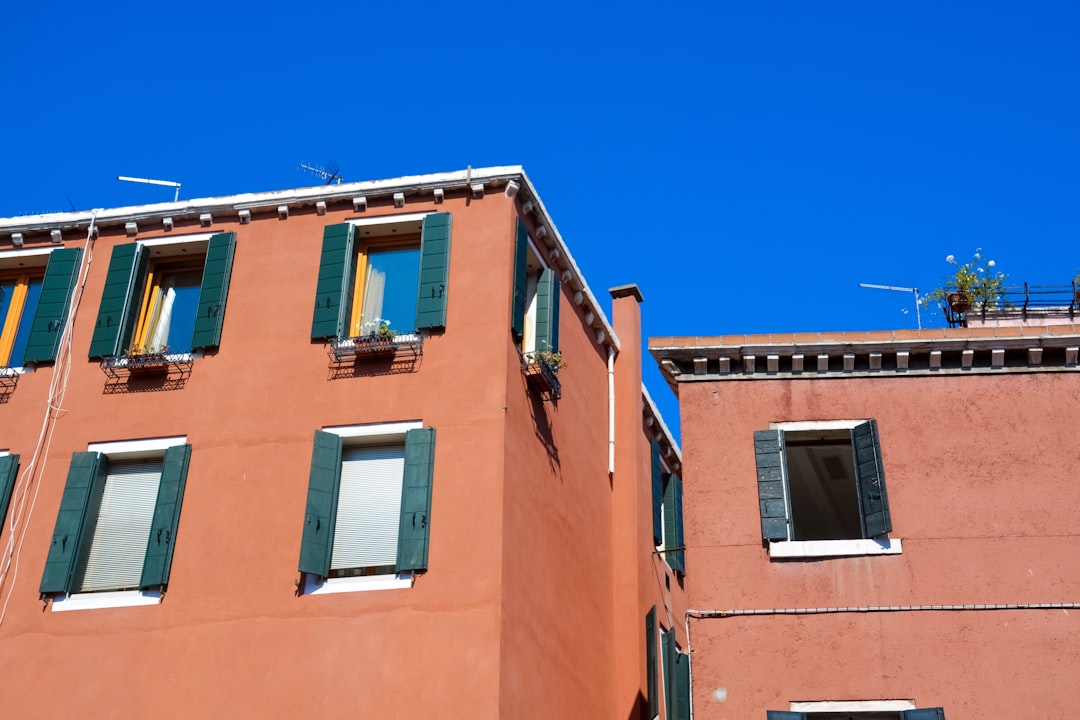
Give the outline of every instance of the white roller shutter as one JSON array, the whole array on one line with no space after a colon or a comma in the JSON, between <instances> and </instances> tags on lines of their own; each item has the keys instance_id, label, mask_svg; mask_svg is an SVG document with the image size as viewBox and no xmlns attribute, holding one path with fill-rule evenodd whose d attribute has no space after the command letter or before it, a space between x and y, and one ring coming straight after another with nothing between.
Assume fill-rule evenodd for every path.
<instances>
[{"instance_id":1,"label":"white roller shutter","mask_svg":"<svg viewBox=\"0 0 1080 720\"><path fill-rule=\"evenodd\" d=\"M404 464L404 445L347 447L343 449L339 497L331 562L331 569L335 570L396 564L400 507Z\"/></svg>"}]
</instances>

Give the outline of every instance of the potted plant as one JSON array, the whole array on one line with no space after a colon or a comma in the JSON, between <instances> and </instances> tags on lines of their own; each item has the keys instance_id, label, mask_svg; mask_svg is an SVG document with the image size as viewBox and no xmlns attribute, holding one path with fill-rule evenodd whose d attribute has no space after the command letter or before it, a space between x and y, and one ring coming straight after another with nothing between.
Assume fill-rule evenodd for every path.
<instances>
[{"instance_id":1,"label":"potted plant","mask_svg":"<svg viewBox=\"0 0 1080 720\"><path fill-rule=\"evenodd\" d=\"M981 254L981 248L977 248L972 259L962 264L952 255L946 256L946 261L955 267L953 273L945 277L942 286L931 291L922 300L924 307L935 301L945 301L954 313L963 314L974 308L981 309L993 307L1003 304L1005 274L995 270L996 264L994 260L988 260Z\"/></svg>"}]
</instances>

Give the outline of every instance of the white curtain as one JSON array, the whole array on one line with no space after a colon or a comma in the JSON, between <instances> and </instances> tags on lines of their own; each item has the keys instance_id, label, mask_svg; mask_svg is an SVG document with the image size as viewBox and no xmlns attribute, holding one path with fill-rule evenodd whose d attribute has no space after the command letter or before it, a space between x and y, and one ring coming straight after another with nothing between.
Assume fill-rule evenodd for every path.
<instances>
[{"instance_id":1,"label":"white curtain","mask_svg":"<svg viewBox=\"0 0 1080 720\"><path fill-rule=\"evenodd\" d=\"M167 345L173 307L177 293L170 283L169 287L162 288L155 299L144 345L144 352L150 353L159 352Z\"/></svg>"}]
</instances>

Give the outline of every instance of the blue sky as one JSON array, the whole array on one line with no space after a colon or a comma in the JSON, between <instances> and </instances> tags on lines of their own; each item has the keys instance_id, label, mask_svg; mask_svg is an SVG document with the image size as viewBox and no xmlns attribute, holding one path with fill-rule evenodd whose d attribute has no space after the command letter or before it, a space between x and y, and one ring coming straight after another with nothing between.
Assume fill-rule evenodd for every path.
<instances>
[{"instance_id":1,"label":"blue sky","mask_svg":"<svg viewBox=\"0 0 1080 720\"><path fill-rule=\"evenodd\" d=\"M172 190L117 182L118 174L182 181L181 198L191 198L319 184L296 164L337 162L346 182L511 163L525 166L598 297L612 286L636 281L643 291L646 336L915 328L912 296L857 287L862 282L932 289L947 270L946 254L966 257L981 246L1014 283L1065 284L1080 270L1080 7L1075 3L686 2L680 3L365 3L313 5L281 3L100 4L3 0L0 35L0 216L171 200ZM677 406L650 359L645 379L670 425L678 428ZM942 326L940 314L923 314L923 326Z\"/></svg>"}]
</instances>

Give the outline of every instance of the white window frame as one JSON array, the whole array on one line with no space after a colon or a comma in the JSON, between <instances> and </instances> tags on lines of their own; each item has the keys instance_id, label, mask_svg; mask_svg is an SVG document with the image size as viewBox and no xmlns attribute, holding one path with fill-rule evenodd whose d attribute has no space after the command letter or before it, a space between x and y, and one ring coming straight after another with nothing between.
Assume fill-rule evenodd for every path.
<instances>
[{"instance_id":1,"label":"white window frame","mask_svg":"<svg viewBox=\"0 0 1080 720\"><path fill-rule=\"evenodd\" d=\"M902 554L902 539L887 535L873 538L827 540L791 540L769 541L769 559L784 559L894 555ZM773 422L769 424L769 429L791 432L822 430L852 430L868 420L838 420ZM790 506L790 500L787 496L789 486L784 482L785 503Z\"/></svg>"},{"instance_id":2,"label":"white window frame","mask_svg":"<svg viewBox=\"0 0 1080 720\"><path fill-rule=\"evenodd\" d=\"M540 271L533 278L526 269L526 302L522 333L522 351L527 357L531 357L536 351L536 314L537 294L540 276L544 271L550 268L543 255L533 241L531 236L526 236L528 249L526 261L528 265L528 255L532 255L540 266Z\"/></svg>"},{"instance_id":3,"label":"white window frame","mask_svg":"<svg viewBox=\"0 0 1080 720\"><path fill-rule=\"evenodd\" d=\"M54 596L51 606L53 612L156 605L161 603L163 596L159 588L152 590L130 590L76 593ZM121 459L126 460L144 458L163 454L170 447L187 443L187 436L173 436L150 439L95 443L88 444L87 451L103 453L111 460Z\"/></svg>"},{"instance_id":4,"label":"white window frame","mask_svg":"<svg viewBox=\"0 0 1080 720\"><path fill-rule=\"evenodd\" d=\"M857 701L806 701L790 702L790 711L811 713L840 712L898 712L917 709L915 702L908 700L861 700Z\"/></svg>"}]
</instances>

